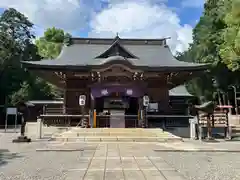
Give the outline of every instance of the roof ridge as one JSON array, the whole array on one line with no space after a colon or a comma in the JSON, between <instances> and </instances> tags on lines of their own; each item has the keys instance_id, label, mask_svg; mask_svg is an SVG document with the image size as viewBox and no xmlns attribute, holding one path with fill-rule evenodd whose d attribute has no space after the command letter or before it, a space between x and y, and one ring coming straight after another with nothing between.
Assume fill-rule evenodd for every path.
<instances>
[{"instance_id":1,"label":"roof ridge","mask_svg":"<svg viewBox=\"0 0 240 180\"><path fill-rule=\"evenodd\" d=\"M101 44L110 45L114 43L112 42L118 41L122 43L120 44L127 45L165 45L168 43L165 41L171 37L163 38L158 38L160 39L152 38L153 39L147 38L121 38L118 36L114 37L116 38L95 38L77 37L72 37L71 40L72 44Z\"/></svg>"}]
</instances>

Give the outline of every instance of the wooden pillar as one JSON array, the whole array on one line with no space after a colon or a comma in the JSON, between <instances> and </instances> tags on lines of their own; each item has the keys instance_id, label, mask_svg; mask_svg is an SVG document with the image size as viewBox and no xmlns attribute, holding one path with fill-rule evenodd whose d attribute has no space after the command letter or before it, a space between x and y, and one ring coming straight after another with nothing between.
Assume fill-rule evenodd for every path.
<instances>
[{"instance_id":1,"label":"wooden pillar","mask_svg":"<svg viewBox=\"0 0 240 180\"><path fill-rule=\"evenodd\" d=\"M92 128L94 127L94 111L95 103L95 99L92 95L90 91L90 102L89 117L89 121Z\"/></svg>"},{"instance_id":2,"label":"wooden pillar","mask_svg":"<svg viewBox=\"0 0 240 180\"><path fill-rule=\"evenodd\" d=\"M139 105L138 116L138 127L142 127L143 121L143 117L142 113L143 107L143 101L142 97L139 97L138 100Z\"/></svg>"},{"instance_id":3,"label":"wooden pillar","mask_svg":"<svg viewBox=\"0 0 240 180\"><path fill-rule=\"evenodd\" d=\"M63 108L62 106L63 110L63 114L66 114L67 113L66 108L66 101L67 93L67 89L64 89L63 100Z\"/></svg>"},{"instance_id":4,"label":"wooden pillar","mask_svg":"<svg viewBox=\"0 0 240 180\"><path fill-rule=\"evenodd\" d=\"M211 120L213 119L213 115L209 114L207 114L207 138L210 139L212 138L212 127Z\"/></svg>"},{"instance_id":5,"label":"wooden pillar","mask_svg":"<svg viewBox=\"0 0 240 180\"><path fill-rule=\"evenodd\" d=\"M97 114L95 109L94 108L93 117L93 128L96 128L97 122L97 115L96 117Z\"/></svg>"}]
</instances>

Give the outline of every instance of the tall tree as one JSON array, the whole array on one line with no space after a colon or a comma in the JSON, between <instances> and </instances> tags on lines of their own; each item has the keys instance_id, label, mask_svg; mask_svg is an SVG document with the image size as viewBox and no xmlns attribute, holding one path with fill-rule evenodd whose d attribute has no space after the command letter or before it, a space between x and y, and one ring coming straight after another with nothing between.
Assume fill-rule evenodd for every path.
<instances>
[{"instance_id":1,"label":"tall tree","mask_svg":"<svg viewBox=\"0 0 240 180\"><path fill-rule=\"evenodd\" d=\"M49 28L44 32L44 36L39 38L40 39L36 40L36 45L38 48L38 52L41 57L48 59L55 59L60 53L63 45L70 45L71 43L71 35L68 33L64 32L64 30L53 27L54 28ZM52 87L52 91L54 91L56 96L61 96L62 92L59 91L57 87L53 85L48 83L48 85Z\"/></svg>"},{"instance_id":2,"label":"tall tree","mask_svg":"<svg viewBox=\"0 0 240 180\"><path fill-rule=\"evenodd\" d=\"M203 15L193 31L193 43L190 47L188 51L184 52L178 59L187 59L192 58L192 62L203 63L208 63L212 65L209 73L205 74L201 77L195 79L190 82L188 86L198 97L205 97L205 101L214 99L216 94L216 89L219 91L226 92L228 87L229 81L228 75L229 73L228 69L225 66L220 55L219 51L222 44L224 42L221 35L222 31L226 28L226 25L224 19L225 16L228 11L231 0L209 0L205 2ZM217 82L215 87L213 84L213 80ZM221 75L226 72L226 77Z\"/></svg>"},{"instance_id":3,"label":"tall tree","mask_svg":"<svg viewBox=\"0 0 240 180\"><path fill-rule=\"evenodd\" d=\"M39 38L40 39L36 40L36 44L38 48L39 54L44 58L48 58L53 59L57 57L60 53L63 45L64 43L68 44L70 40L71 35L67 33L65 33L62 29L58 29L54 27L53 28L49 28L44 32L44 36Z\"/></svg>"},{"instance_id":4,"label":"tall tree","mask_svg":"<svg viewBox=\"0 0 240 180\"><path fill-rule=\"evenodd\" d=\"M27 86L31 87L35 87L37 83L35 76L24 70L21 66L21 61L36 60L40 60L40 57L37 52L37 48L32 41L34 37L32 30L33 24L22 14L14 9L11 8L4 11L4 12L0 17L0 65L0 105L5 104L7 96L9 102L18 102L19 100L15 99L14 101L13 98L20 96L12 96L17 92L25 93L24 98L26 101L31 93L32 95L31 89L24 88ZM50 98L53 96L46 95L42 93L41 88L38 87L34 89L35 98L42 95ZM42 89L49 85L45 84L42 84ZM24 84L24 86L21 85Z\"/></svg>"},{"instance_id":5,"label":"tall tree","mask_svg":"<svg viewBox=\"0 0 240 180\"><path fill-rule=\"evenodd\" d=\"M221 47L220 52L220 54L224 62L230 70L235 71L239 71L240 69L240 0L233 0L232 3L230 10L226 15L224 20L227 26L224 30L222 34L224 42Z\"/></svg>"}]
</instances>

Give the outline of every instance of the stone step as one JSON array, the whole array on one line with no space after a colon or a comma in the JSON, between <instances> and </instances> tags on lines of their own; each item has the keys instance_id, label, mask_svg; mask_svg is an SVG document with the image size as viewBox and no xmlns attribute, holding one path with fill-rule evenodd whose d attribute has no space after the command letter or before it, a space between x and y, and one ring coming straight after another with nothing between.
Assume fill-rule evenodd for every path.
<instances>
[{"instance_id":1,"label":"stone step","mask_svg":"<svg viewBox=\"0 0 240 180\"><path fill-rule=\"evenodd\" d=\"M73 142L77 141L102 142L106 142L110 141L123 142L127 141L130 142L162 142L176 140L178 141L183 139L168 132L166 132L161 129L154 129L132 128L85 128L87 129L81 128L71 128L71 130L61 133L56 134L52 136L52 140L61 141L69 141Z\"/></svg>"},{"instance_id":2,"label":"stone step","mask_svg":"<svg viewBox=\"0 0 240 180\"><path fill-rule=\"evenodd\" d=\"M171 137L173 138L177 138L176 136L172 135L166 135L150 136L146 136L136 135L137 134L130 136L120 136L122 135L114 136L100 136L102 135L94 136L77 136L71 135L63 136L65 135L59 136L54 136L52 137L65 138L79 138L77 137L82 138L86 138L84 137L93 138L97 137L108 138L114 138L119 137L130 138L134 138L136 137L141 138L145 137L154 138L167 138Z\"/></svg>"},{"instance_id":3,"label":"stone step","mask_svg":"<svg viewBox=\"0 0 240 180\"><path fill-rule=\"evenodd\" d=\"M71 128L71 131L78 132L163 132L163 130L159 128L150 128L146 129L140 128Z\"/></svg>"},{"instance_id":4,"label":"stone step","mask_svg":"<svg viewBox=\"0 0 240 180\"><path fill-rule=\"evenodd\" d=\"M182 141L182 139L177 137L122 137L118 136L120 137L56 137L51 139L53 140L65 142L177 142Z\"/></svg>"},{"instance_id":5,"label":"stone step","mask_svg":"<svg viewBox=\"0 0 240 180\"><path fill-rule=\"evenodd\" d=\"M66 133L62 133L61 136L148 136L152 137L165 135L166 134L170 134L168 133L162 133L164 132L158 133L148 133L144 132L140 133L133 133L117 132L106 133L104 132L94 132L96 133L92 132L64 132Z\"/></svg>"},{"instance_id":6,"label":"stone step","mask_svg":"<svg viewBox=\"0 0 240 180\"><path fill-rule=\"evenodd\" d=\"M61 136L101 136L148 136L153 137L163 134L167 134L161 129L151 129L133 128L91 128L87 129L79 128L72 128L72 129L66 132L61 133Z\"/></svg>"}]
</instances>

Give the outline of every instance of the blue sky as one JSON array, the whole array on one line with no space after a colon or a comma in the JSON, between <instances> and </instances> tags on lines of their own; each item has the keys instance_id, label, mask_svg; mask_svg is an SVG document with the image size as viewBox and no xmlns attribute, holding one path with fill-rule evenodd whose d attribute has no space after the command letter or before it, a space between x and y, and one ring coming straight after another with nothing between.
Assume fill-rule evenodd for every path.
<instances>
[{"instance_id":1,"label":"blue sky","mask_svg":"<svg viewBox=\"0 0 240 180\"><path fill-rule=\"evenodd\" d=\"M59 0L55 1L51 0L0 0L0 13L2 13L4 9L12 7L16 9L28 17L35 25L34 29L37 36L41 36L46 28L55 26L56 27L61 28L75 36L88 37L112 37L117 33L119 33L120 37L135 38L155 38L172 37L169 41L170 48L174 51L184 51L192 41L192 30L201 16L203 9L203 4L204 0Z\"/></svg>"}]
</instances>

